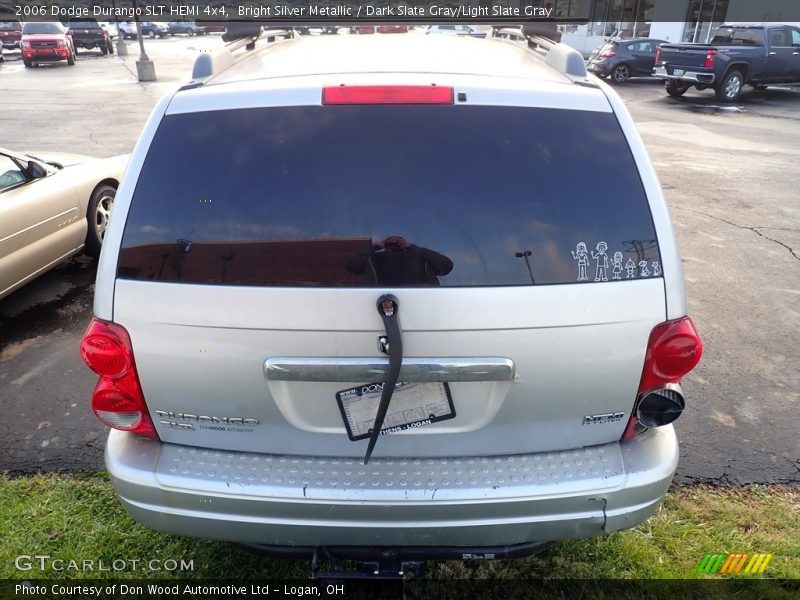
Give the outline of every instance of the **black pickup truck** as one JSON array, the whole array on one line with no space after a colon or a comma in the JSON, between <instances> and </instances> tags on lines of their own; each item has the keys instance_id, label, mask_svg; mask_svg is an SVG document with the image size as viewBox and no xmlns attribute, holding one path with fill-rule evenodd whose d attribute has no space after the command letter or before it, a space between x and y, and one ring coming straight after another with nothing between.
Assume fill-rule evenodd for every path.
<instances>
[{"instance_id":1,"label":"black pickup truck","mask_svg":"<svg viewBox=\"0 0 800 600\"><path fill-rule=\"evenodd\" d=\"M710 44L685 43L681 44L661 44L655 60L654 76L666 80L666 92L671 96L681 96L692 86L699 90L714 88L718 101L733 102L738 98L744 86L762 87L768 84L800 82L800 28L781 24L754 25L748 24L725 24L720 26Z\"/></svg>"},{"instance_id":2,"label":"black pickup truck","mask_svg":"<svg viewBox=\"0 0 800 600\"><path fill-rule=\"evenodd\" d=\"M78 48L89 50L96 48L100 50L103 55L108 54L113 54L113 45L108 32L99 25L95 19L88 18L81 18L79 19L70 19L66 25L68 26L76 52Z\"/></svg>"}]
</instances>

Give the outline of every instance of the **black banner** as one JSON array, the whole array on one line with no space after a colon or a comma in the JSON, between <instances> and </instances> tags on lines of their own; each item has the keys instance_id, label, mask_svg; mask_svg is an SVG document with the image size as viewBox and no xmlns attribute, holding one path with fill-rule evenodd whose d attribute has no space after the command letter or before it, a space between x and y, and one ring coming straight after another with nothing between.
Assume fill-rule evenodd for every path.
<instances>
[{"instance_id":1,"label":"black banner","mask_svg":"<svg viewBox=\"0 0 800 600\"><path fill-rule=\"evenodd\" d=\"M607 22L614 23L673 21L719 19L722 13L715 8L713 14L703 13L703 3L697 0L630 0L622 6L625 10L609 12L606 0L451 0L207 0L0 0L0 19L15 18L22 21L67 21L71 19L90 18L100 21L120 21L135 20L165 22L178 20L223 22L256 20L277 25L304 23L375 23L388 22L412 24L460 22L464 23L511 24L538 21L565 23ZM800 0L727 0L725 20L761 22L800 22Z\"/></svg>"},{"instance_id":2,"label":"black banner","mask_svg":"<svg viewBox=\"0 0 800 600\"><path fill-rule=\"evenodd\" d=\"M164 598L213 600L286 598L403 598L424 600L481 598L510 600L517 599L590 599L639 598L653 600L680 598L684 600L695 599L792 599L800 596L800 580L784 580L752 578L673 580L475 579L412 579L389 581L343 579L243 580L88 580L84 579L0 581L0 600L18 600L24 598L36 600L84 600L90 598L102 600L160 600Z\"/></svg>"}]
</instances>

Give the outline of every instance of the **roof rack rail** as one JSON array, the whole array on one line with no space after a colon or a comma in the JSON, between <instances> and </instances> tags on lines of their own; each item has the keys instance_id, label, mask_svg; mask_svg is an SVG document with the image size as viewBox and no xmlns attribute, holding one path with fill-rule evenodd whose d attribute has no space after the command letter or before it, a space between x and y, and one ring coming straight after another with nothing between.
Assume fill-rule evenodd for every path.
<instances>
[{"instance_id":1,"label":"roof rack rail","mask_svg":"<svg viewBox=\"0 0 800 600\"><path fill-rule=\"evenodd\" d=\"M560 42L560 36L555 23L524 24L517 28L508 27L494 28L493 36L516 41L526 40L529 49L539 54L544 58L544 62L570 78L575 83L594 85L587 78L587 72L582 55L576 50L567 45Z\"/></svg>"},{"instance_id":2,"label":"roof rack rail","mask_svg":"<svg viewBox=\"0 0 800 600\"><path fill-rule=\"evenodd\" d=\"M265 38L268 44L274 42L278 39L290 38L294 37L294 31L290 29L263 29L259 27L258 31L232 40L221 49L211 53L201 53L196 57L193 67L191 81L184 85L180 89L189 89L203 85L207 80L229 68L245 57L245 53L234 54L243 48L247 51L254 50L257 41Z\"/></svg>"},{"instance_id":3,"label":"roof rack rail","mask_svg":"<svg viewBox=\"0 0 800 600\"><path fill-rule=\"evenodd\" d=\"M552 43L548 49L544 62L570 78L575 82L578 80L585 80L587 77L587 69L582 55L575 49L563 43Z\"/></svg>"}]
</instances>

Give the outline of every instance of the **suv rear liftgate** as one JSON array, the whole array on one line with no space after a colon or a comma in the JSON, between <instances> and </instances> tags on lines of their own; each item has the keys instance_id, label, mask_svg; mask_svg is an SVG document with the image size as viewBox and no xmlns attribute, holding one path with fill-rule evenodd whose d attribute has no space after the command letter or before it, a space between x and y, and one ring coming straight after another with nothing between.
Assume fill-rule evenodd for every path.
<instances>
[{"instance_id":1,"label":"suv rear liftgate","mask_svg":"<svg viewBox=\"0 0 800 600\"><path fill-rule=\"evenodd\" d=\"M94 320L81 344L85 361L101 376L92 399L96 415L113 428L106 449L106 463L122 503L137 520L161 531L234 541L285 554L314 555L323 546L334 558L382 555L389 566L424 557L509 557L541 549L541 541L587 536L633 526L653 514L677 468L677 444L671 423L684 407L678 381L699 361L701 345L684 309L679 257L653 170L621 102L604 85L582 80L581 87L510 42L424 39L413 43L457 48L459 58L478 51L512 53L543 82L493 76L398 75L403 84L386 85L387 74L360 75L358 83L330 85L330 77L281 78L191 85L160 105L140 141L116 202L99 269ZM385 58L401 56L402 41L302 40L325 49L394 45ZM557 45L550 55L573 55Z\"/></svg>"}]
</instances>

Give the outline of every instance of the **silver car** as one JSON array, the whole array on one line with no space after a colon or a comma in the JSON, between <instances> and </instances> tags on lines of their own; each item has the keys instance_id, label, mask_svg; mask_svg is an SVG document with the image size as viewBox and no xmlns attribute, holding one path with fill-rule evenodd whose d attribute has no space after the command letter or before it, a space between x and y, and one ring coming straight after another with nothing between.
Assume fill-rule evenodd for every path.
<instances>
[{"instance_id":1,"label":"silver car","mask_svg":"<svg viewBox=\"0 0 800 600\"><path fill-rule=\"evenodd\" d=\"M121 179L127 157L123 156L106 159L93 159L80 155L35 152L31 155L0 149L0 299L72 256L82 251L95 256L99 254L118 184Z\"/></svg>"},{"instance_id":2,"label":"silver car","mask_svg":"<svg viewBox=\"0 0 800 600\"><path fill-rule=\"evenodd\" d=\"M537 551L542 542L602 534L634 526L653 515L671 482L679 457L673 422L685 406L679 382L699 361L702 345L687 312L679 254L658 180L634 124L620 99L607 85L587 76L580 54L558 43L545 55L505 40L439 36L323 36L281 41L228 57L200 56L192 82L160 102L142 133L119 191L99 266L93 319L82 342L83 357L100 377L91 402L96 415L111 428L105 461L120 500L137 521L164 532L251 544L276 555L362 556L502 558Z\"/></svg>"}]
</instances>

